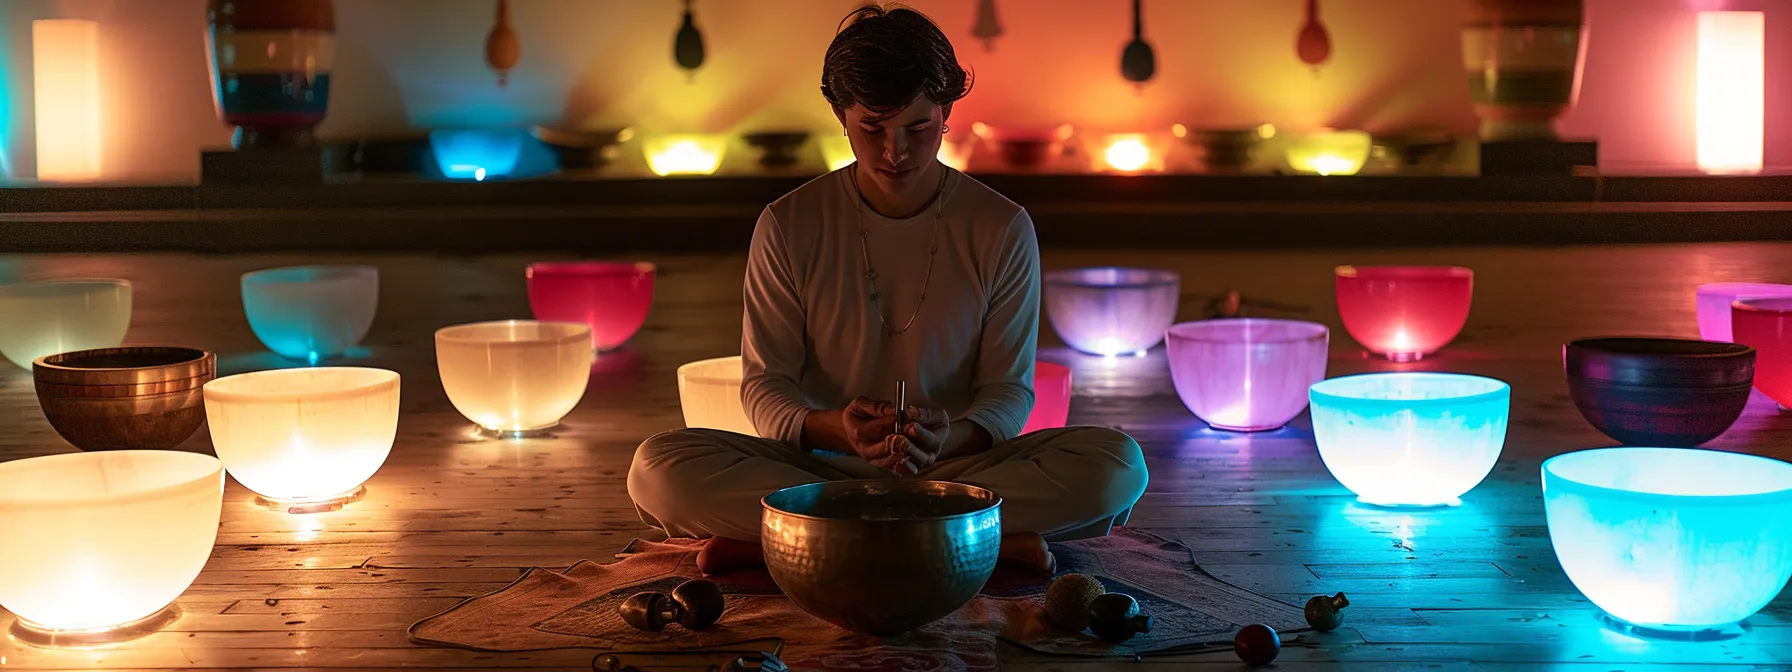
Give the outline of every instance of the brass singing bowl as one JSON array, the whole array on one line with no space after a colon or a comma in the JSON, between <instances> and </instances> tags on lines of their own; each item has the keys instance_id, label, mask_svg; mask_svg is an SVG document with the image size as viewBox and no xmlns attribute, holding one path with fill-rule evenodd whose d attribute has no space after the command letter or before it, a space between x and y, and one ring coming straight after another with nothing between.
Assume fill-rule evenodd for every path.
<instances>
[{"instance_id":1,"label":"brass singing bowl","mask_svg":"<svg viewBox=\"0 0 1792 672\"><path fill-rule=\"evenodd\" d=\"M215 354L192 348L151 346L96 349L50 355L34 360L33 374L40 407L56 432L81 450L169 449L188 439L205 420L202 386L216 376Z\"/></svg>"},{"instance_id":2,"label":"brass singing bowl","mask_svg":"<svg viewBox=\"0 0 1792 672\"><path fill-rule=\"evenodd\" d=\"M766 565L773 580L795 604L812 615L854 632L881 637L892 637L939 620L968 603L986 583L994 570L1001 537L1001 498L989 490L953 482L883 479L816 483L779 490L763 498L762 543Z\"/></svg>"}]
</instances>

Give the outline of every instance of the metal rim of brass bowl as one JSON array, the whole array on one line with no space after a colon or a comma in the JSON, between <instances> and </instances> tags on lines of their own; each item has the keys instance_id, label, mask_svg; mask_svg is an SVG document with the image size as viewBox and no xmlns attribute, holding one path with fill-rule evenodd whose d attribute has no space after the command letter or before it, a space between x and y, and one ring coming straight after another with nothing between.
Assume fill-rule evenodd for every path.
<instances>
[{"instance_id":1,"label":"metal rim of brass bowl","mask_svg":"<svg viewBox=\"0 0 1792 672\"><path fill-rule=\"evenodd\" d=\"M202 385L216 377L216 356L211 352L192 348L161 346L133 346L77 351L44 356L34 361L33 375L40 406L52 426L63 438L82 450L170 449L189 438L205 420Z\"/></svg>"},{"instance_id":2,"label":"metal rim of brass bowl","mask_svg":"<svg viewBox=\"0 0 1792 672\"><path fill-rule=\"evenodd\" d=\"M880 479L824 482L783 489L762 498L761 540L767 567L775 583L804 611L848 630L878 637L896 636L944 618L971 601L993 573L1001 537L1001 498L991 491L971 485L942 481Z\"/></svg>"}]
</instances>

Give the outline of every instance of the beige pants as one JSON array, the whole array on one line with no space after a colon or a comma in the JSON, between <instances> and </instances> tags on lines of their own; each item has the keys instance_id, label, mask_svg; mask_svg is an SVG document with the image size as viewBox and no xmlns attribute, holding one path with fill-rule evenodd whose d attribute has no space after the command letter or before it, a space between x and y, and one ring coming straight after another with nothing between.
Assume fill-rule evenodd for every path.
<instances>
[{"instance_id":1,"label":"beige pants","mask_svg":"<svg viewBox=\"0 0 1792 672\"><path fill-rule=\"evenodd\" d=\"M831 480L894 478L893 474L852 455L802 453L781 442L711 429L688 429L663 433L649 439L638 448L627 478L628 491L644 521L674 537L720 537L756 541L760 536L761 498L778 489ZM1113 525L1122 523L1147 486L1148 474L1139 445L1124 433L1107 428L1073 427L1036 432L1007 441L982 454L940 461L913 478L954 481L984 487L1002 496L1004 532L1036 532L1056 541L1105 535Z\"/></svg>"}]
</instances>

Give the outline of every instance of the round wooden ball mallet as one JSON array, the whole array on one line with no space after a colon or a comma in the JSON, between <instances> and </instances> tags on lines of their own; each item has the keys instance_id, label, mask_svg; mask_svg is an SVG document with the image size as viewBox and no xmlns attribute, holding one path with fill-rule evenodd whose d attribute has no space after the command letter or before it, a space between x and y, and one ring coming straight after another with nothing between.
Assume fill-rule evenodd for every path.
<instances>
[{"instance_id":1,"label":"round wooden ball mallet","mask_svg":"<svg viewBox=\"0 0 1792 672\"><path fill-rule=\"evenodd\" d=\"M1248 665L1261 666L1270 664L1278 656L1281 646L1279 635L1270 627L1254 623L1243 628L1235 635L1234 650L1239 659Z\"/></svg>"},{"instance_id":2,"label":"round wooden ball mallet","mask_svg":"<svg viewBox=\"0 0 1792 672\"><path fill-rule=\"evenodd\" d=\"M1344 593L1340 592L1333 596L1316 596L1308 600L1305 606L1305 618L1308 624L1319 632L1329 632L1341 626L1343 619L1342 610L1350 604L1349 600Z\"/></svg>"},{"instance_id":3,"label":"round wooden ball mallet","mask_svg":"<svg viewBox=\"0 0 1792 672\"><path fill-rule=\"evenodd\" d=\"M1136 600L1128 595L1117 593L1105 593L1091 601L1089 607L1089 629L1099 638L1111 644L1117 644L1127 641L1137 634L1151 632L1151 616L1142 613Z\"/></svg>"},{"instance_id":4,"label":"round wooden ball mallet","mask_svg":"<svg viewBox=\"0 0 1792 672\"><path fill-rule=\"evenodd\" d=\"M1052 582L1046 591L1044 608L1048 617L1054 625L1061 629L1072 632L1080 632L1088 628L1090 616L1089 609L1091 603L1105 592L1103 585L1094 577L1085 574L1071 573L1062 576Z\"/></svg>"},{"instance_id":5,"label":"round wooden ball mallet","mask_svg":"<svg viewBox=\"0 0 1792 672\"><path fill-rule=\"evenodd\" d=\"M719 587L712 582L700 578L681 583L669 594L658 592L644 592L635 594L619 605L618 610L623 620L631 626L644 631L660 631L673 622L692 630L701 630L717 622L725 608L724 597Z\"/></svg>"}]
</instances>

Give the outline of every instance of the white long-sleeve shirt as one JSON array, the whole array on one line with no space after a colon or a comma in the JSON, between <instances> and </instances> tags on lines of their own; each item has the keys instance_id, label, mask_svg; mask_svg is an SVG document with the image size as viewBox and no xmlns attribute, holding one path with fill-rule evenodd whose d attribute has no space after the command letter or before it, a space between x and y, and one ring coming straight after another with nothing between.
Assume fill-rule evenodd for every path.
<instances>
[{"instance_id":1,"label":"white long-sleeve shirt","mask_svg":"<svg viewBox=\"0 0 1792 672\"><path fill-rule=\"evenodd\" d=\"M998 444L1019 434L1032 407L1040 289L1038 249L1031 219L1021 207L968 176L948 167L938 211L938 247L923 303L920 296L935 228L936 206L907 219L888 219L863 206L848 173L850 166L813 180L768 206L759 217L752 241L745 280L742 402L758 433L800 449L805 417L813 409L840 409L858 395L891 402L897 380L907 381L908 404L946 409L953 420L968 419L982 426ZM878 316L899 329L918 308L919 312L908 332L889 336ZM861 242L861 220L875 280L869 281ZM872 300L873 285L885 300Z\"/></svg>"}]
</instances>

